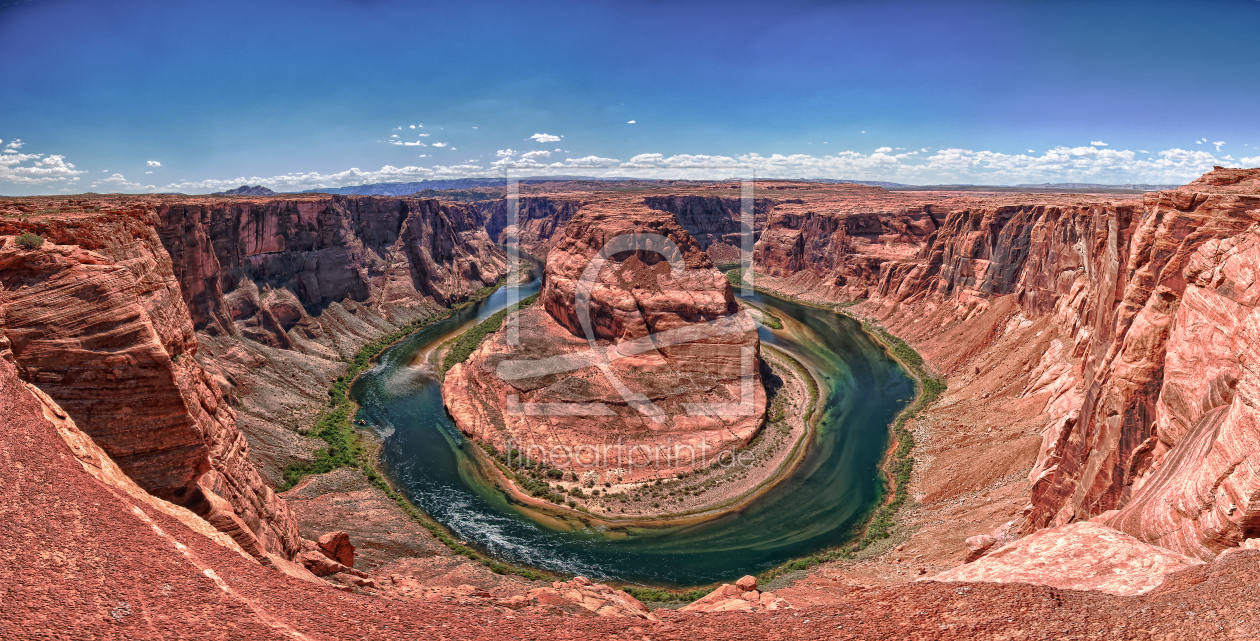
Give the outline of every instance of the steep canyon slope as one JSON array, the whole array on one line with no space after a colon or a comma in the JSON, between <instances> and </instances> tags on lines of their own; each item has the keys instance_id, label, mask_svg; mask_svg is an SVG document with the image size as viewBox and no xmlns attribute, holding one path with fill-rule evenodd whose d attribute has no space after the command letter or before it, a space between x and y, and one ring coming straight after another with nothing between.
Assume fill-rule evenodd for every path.
<instances>
[{"instance_id":1,"label":"steep canyon slope","mask_svg":"<svg viewBox=\"0 0 1260 641\"><path fill-rule=\"evenodd\" d=\"M1033 403L1042 439L1029 478L1026 505L1011 527L1021 533L1096 517L1140 539L1203 560L1260 534L1256 514L1260 488L1260 434L1255 426L1249 364L1255 343L1250 334L1256 222L1260 222L1260 171L1219 169L1176 191L1147 194L1142 200L1107 197L1003 196L972 204L960 199L941 212L932 204L932 230L909 244L892 239L874 271L857 270L848 259L836 268L810 257L810 219L776 211L757 249L759 283L816 300L861 299L852 313L877 319L917 344L955 388L992 374L1006 378L983 396L992 402ZM1014 342L1003 358L986 350L1001 341ZM938 411L966 400L956 393ZM886 235L892 225L882 219L879 230ZM871 250L856 262L873 263ZM861 214L841 216L844 223Z\"/></svg>"},{"instance_id":2,"label":"steep canyon slope","mask_svg":"<svg viewBox=\"0 0 1260 641\"><path fill-rule=\"evenodd\" d=\"M289 404L313 412L328 385L358 346L494 282L505 272L502 252L490 244L472 210L455 212L432 201L310 197L298 200L105 198L51 202L29 199L6 202L8 215L0 219L0 348L19 374L54 399L126 474L152 495L192 510L266 564L292 561L302 548L295 518L271 488L276 479L260 476L247 435L265 443L270 432L301 441L290 429L297 419L262 416L239 427L236 403L248 409ZM13 237L28 231L44 237L44 246L32 250L19 245ZM285 381L268 390L260 380Z\"/></svg>"}]
</instances>

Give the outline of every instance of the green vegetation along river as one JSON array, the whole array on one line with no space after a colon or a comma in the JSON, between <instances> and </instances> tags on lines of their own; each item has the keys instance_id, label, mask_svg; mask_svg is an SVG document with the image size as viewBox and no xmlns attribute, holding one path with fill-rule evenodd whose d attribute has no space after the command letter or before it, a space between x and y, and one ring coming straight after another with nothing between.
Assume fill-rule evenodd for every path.
<instances>
[{"instance_id":1,"label":"green vegetation along river","mask_svg":"<svg viewBox=\"0 0 1260 641\"><path fill-rule=\"evenodd\" d=\"M501 493L482 478L468 450L475 446L463 437L444 410L438 373L428 365L412 366L413 356L506 306L506 288L458 312L453 317L414 334L383 353L374 368L359 378L350 392L361 408L358 415L382 431L381 468L397 489L468 544L504 561L593 578L665 586L687 586L732 579L846 542L886 493L877 467L888 445L889 424L914 396L914 381L849 317L758 293L748 300L783 320L783 330L760 329L762 340L789 352L816 372L823 386L824 412L802 463L785 479L741 509L699 524L655 529L636 529L611 538L606 531L554 531L515 510ZM538 290L537 280L521 289L522 298Z\"/></svg>"}]
</instances>

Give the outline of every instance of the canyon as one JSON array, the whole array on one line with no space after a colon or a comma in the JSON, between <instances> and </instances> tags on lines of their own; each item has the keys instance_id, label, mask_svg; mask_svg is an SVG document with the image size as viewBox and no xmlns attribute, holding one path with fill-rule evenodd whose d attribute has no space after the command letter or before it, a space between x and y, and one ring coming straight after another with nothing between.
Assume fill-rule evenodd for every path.
<instances>
[{"instance_id":1,"label":"canyon","mask_svg":"<svg viewBox=\"0 0 1260 641\"><path fill-rule=\"evenodd\" d=\"M830 561L763 588L776 608L754 607L742 588L722 587L691 613L644 609L627 593L580 578L545 583L499 574L448 549L354 467L313 475L279 495L286 465L313 460L322 443L303 433L328 403L327 391L363 345L468 300L507 275L504 201L305 195L197 197L91 195L0 200L0 396L10 427L0 443L6 500L4 584L22 615L2 621L22 637L78 626L96 635L136 638L180 635L180 626L230 638L382 638L428 630L462 638L530 638L567 632L578 638L728 636L759 626L785 637L920 635L938 638L1052 638L1106 634L1111 638L1242 638L1259 635L1255 562L1260 558L1260 435L1256 420L1256 271L1260 253L1260 170L1217 169L1182 188L1142 195L891 191L869 186L759 180L754 205L755 248L746 283L862 319L910 342L949 388L907 425L915 437L912 504L900 511L892 537L851 560ZM607 346L704 320L731 319L740 331L695 351L678 344L622 359L626 376L665 363L693 362L722 374L686 390L671 378L658 398L710 402L734 395L736 351L760 354L755 328L716 266L738 260L739 184L679 183L634 185L544 184L523 188L517 233L523 250L547 260L539 303L522 311L521 338L533 357L560 357L590 348L573 303L582 270L608 240L625 231L651 231L674 242L687 276L637 246L600 272L591 299L592 334ZM492 411L507 404L505 387L488 379L507 351L501 332L446 374L451 414L485 443L526 440ZM542 376L519 390L528 402L617 402L611 388L564 389ZM331 566L315 540L348 530L358 568ZM762 425L760 415L735 419L722 443L746 443ZM557 443L601 434L599 424L566 419ZM631 433L631 407L618 407L620 431ZM37 233L45 243L31 250L15 238ZM1098 566L1127 578L1100 582Z\"/></svg>"}]
</instances>

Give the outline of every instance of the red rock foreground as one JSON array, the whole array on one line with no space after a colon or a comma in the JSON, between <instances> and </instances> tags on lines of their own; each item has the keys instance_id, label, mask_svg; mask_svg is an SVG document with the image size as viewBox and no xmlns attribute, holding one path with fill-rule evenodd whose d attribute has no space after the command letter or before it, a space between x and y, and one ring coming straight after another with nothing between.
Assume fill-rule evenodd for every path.
<instances>
[{"instance_id":1,"label":"red rock foreground","mask_svg":"<svg viewBox=\"0 0 1260 641\"><path fill-rule=\"evenodd\" d=\"M987 581L1008 583L1023 582L1077 590L1094 590L1117 595L1136 595L1156 589L1167 574L1192 567L1203 562L1146 543L1102 525L1089 522L1079 522L1055 528L1044 529L1000 548L977 561L951 569L924 580L939 581Z\"/></svg>"},{"instance_id":2,"label":"red rock foreground","mask_svg":"<svg viewBox=\"0 0 1260 641\"><path fill-rule=\"evenodd\" d=\"M817 639L821 638L1024 639L1106 638L1111 639L1243 639L1260 637L1260 551L1241 550L1222 560L1174 574L1157 590L1139 597L1122 597L1022 585L984 584L915 584L894 588L832 590L828 605L792 610L698 614L657 610L658 621L605 618L581 607L566 616L543 616L501 609L447 605L423 599L393 600L346 592L294 579L258 564L187 511L156 506L157 499L88 474L93 456L66 444L54 423L65 424L64 411L20 382L10 364L0 360L0 412L7 420L0 446L0 551L7 561L0 568L4 595L0 618L0 637L12 639L387 639L685 639L706 638Z\"/></svg>"}]
</instances>

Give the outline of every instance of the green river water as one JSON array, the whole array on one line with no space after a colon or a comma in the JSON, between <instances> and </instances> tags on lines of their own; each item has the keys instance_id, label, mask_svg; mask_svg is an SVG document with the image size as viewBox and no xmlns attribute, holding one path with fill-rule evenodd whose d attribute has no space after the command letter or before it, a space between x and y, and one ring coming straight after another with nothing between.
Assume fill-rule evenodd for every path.
<instances>
[{"instance_id":1,"label":"green river water","mask_svg":"<svg viewBox=\"0 0 1260 641\"><path fill-rule=\"evenodd\" d=\"M374 368L360 376L350 393L360 405L359 417L376 426L385 438L380 457L383 471L399 491L460 538L489 555L512 563L607 580L666 586L688 586L730 580L845 542L883 497L883 485L877 467L888 444L890 421L914 397L913 381L855 321L843 315L758 293L747 300L783 319L784 330L759 329L762 341L787 351L817 372L822 383L825 409L802 463L784 480L740 510L693 526L625 531L615 537L596 529L558 531L545 527L513 507L501 493L480 476L468 450L476 445L466 441L444 410L438 376L430 367L410 365L415 355L455 332L505 307L506 288L456 313L452 318L420 331L382 353ZM538 290L538 281L522 287L521 298Z\"/></svg>"}]
</instances>

